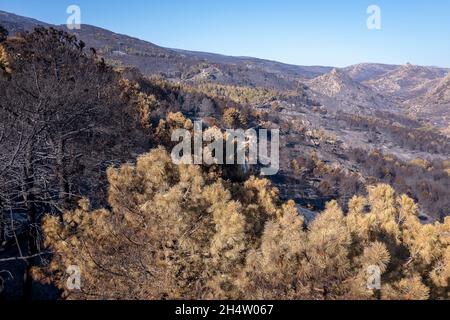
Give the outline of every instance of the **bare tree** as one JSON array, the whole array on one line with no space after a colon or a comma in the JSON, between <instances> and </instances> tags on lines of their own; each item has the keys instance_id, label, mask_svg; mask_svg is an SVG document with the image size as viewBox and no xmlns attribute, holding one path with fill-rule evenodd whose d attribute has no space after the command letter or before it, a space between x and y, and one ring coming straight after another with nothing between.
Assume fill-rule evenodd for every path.
<instances>
[{"instance_id":1,"label":"bare tree","mask_svg":"<svg viewBox=\"0 0 450 320\"><path fill-rule=\"evenodd\" d=\"M2 44L8 56L11 74L0 76L0 149L0 208L1 212L10 211L15 215L22 213L26 214L26 244L27 268L24 285L24 295L30 298L32 285L31 268L39 257L41 238L39 230L40 220L44 213L60 215L76 201L84 188L93 186L83 180L83 172L88 168L92 169L97 166L106 166L123 157L113 145L128 146L123 141L138 127L125 98L121 96L120 77L95 56L84 54L84 43L73 36L62 31L54 29L39 28L16 39L11 39Z\"/></svg>"}]
</instances>

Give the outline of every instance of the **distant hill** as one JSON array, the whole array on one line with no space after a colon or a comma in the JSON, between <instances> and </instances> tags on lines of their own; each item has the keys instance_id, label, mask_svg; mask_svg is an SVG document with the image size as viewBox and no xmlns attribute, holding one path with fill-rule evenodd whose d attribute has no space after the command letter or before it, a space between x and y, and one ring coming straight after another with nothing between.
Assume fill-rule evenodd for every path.
<instances>
[{"instance_id":1,"label":"distant hill","mask_svg":"<svg viewBox=\"0 0 450 320\"><path fill-rule=\"evenodd\" d=\"M307 79L311 79L320 75L331 71L334 67L322 66L301 66L281 63L274 61L267 60L250 57L236 57L217 54L182 50L175 50L189 57L194 57L203 59L213 63L230 64L238 64L245 65L250 68L254 69L258 68L275 74L286 75Z\"/></svg>"},{"instance_id":2,"label":"distant hill","mask_svg":"<svg viewBox=\"0 0 450 320\"><path fill-rule=\"evenodd\" d=\"M427 100L430 102L434 104L450 104L450 72L445 78L440 81L437 85L432 88L426 96Z\"/></svg>"},{"instance_id":3,"label":"distant hill","mask_svg":"<svg viewBox=\"0 0 450 320\"><path fill-rule=\"evenodd\" d=\"M401 67L398 65L393 65L370 63L361 63L363 64L358 64L343 68L343 71L347 73L352 79L358 82L362 82L371 80L375 80L389 72L393 71Z\"/></svg>"},{"instance_id":4,"label":"distant hill","mask_svg":"<svg viewBox=\"0 0 450 320\"><path fill-rule=\"evenodd\" d=\"M137 67L143 74L148 75L157 74L169 79L188 81L201 81L206 80L217 83L252 86L281 89L293 89L298 86L297 81L314 78L319 75L330 71L332 67L322 67L316 66L310 67L289 65L277 62L253 58L224 56L224 55L164 48L143 40L115 33L98 27L87 25L82 25L80 30L70 31L84 41L88 47L93 47L110 62L117 65L129 65ZM66 29L66 26L57 26L9 13L0 11L0 23L9 30L11 35L17 32L28 31L38 26Z\"/></svg>"},{"instance_id":5,"label":"distant hill","mask_svg":"<svg viewBox=\"0 0 450 320\"><path fill-rule=\"evenodd\" d=\"M13 35L18 32L28 31L38 26L43 26L47 27L51 25L34 19L20 16L11 13L5 12L0 10L0 23L8 30L11 35Z\"/></svg>"},{"instance_id":6,"label":"distant hill","mask_svg":"<svg viewBox=\"0 0 450 320\"><path fill-rule=\"evenodd\" d=\"M334 69L329 73L325 74L307 82L308 86L320 95L315 98L333 111L342 111L354 113L372 113L376 111L382 111L397 112L400 110L398 106L387 98L368 87L360 83L353 80L344 70Z\"/></svg>"},{"instance_id":7,"label":"distant hill","mask_svg":"<svg viewBox=\"0 0 450 320\"><path fill-rule=\"evenodd\" d=\"M324 66L300 66L249 57L237 57L218 54L165 48L152 43L90 25L82 25L81 30L70 31L86 43L87 48L93 48L111 64L117 66L133 66L146 76L157 75L167 80L190 84L213 83L246 87L258 87L283 91L297 91L307 95L306 99L319 102L330 111L343 111L355 113L372 114L377 111L400 112L404 106L409 115L415 116L442 128L448 128L449 120L445 117L437 119L448 111L445 77L450 70L444 68L415 66L408 64L403 66L371 63L363 63L340 69ZM13 35L18 32L28 31L38 26L51 27L66 30L66 25L56 26L30 18L0 11L0 23ZM304 84L310 86L309 90L303 91Z\"/></svg>"},{"instance_id":8,"label":"distant hill","mask_svg":"<svg viewBox=\"0 0 450 320\"><path fill-rule=\"evenodd\" d=\"M380 93L386 95L390 95L404 101L425 93L433 86L449 73L447 69L434 67L426 67L407 64L387 73L377 79L366 81L365 84Z\"/></svg>"},{"instance_id":9,"label":"distant hill","mask_svg":"<svg viewBox=\"0 0 450 320\"><path fill-rule=\"evenodd\" d=\"M450 73L444 78L433 82L427 92L405 102L405 104L409 110L410 113L427 120L435 126L443 128L445 133L450 134Z\"/></svg>"}]
</instances>

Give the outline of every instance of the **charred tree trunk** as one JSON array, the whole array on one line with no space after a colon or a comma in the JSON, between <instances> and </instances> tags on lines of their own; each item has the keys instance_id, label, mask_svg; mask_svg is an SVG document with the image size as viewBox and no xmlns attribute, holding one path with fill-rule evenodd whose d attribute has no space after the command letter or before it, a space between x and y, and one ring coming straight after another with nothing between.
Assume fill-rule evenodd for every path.
<instances>
[{"instance_id":1,"label":"charred tree trunk","mask_svg":"<svg viewBox=\"0 0 450 320\"><path fill-rule=\"evenodd\" d=\"M0 250L4 244L6 240L5 231L5 226L6 226L4 214L4 209L2 201L0 199Z\"/></svg>"},{"instance_id":2,"label":"charred tree trunk","mask_svg":"<svg viewBox=\"0 0 450 320\"><path fill-rule=\"evenodd\" d=\"M69 187L67 170L65 160L65 143L64 139L59 138L57 142L56 147L56 173L58 184L59 200L59 204L62 211L68 209L70 200L70 192Z\"/></svg>"},{"instance_id":3,"label":"charred tree trunk","mask_svg":"<svg viewBox=\"0 0 450 320\"><path fill-rule=\"evenodd\" d=\"M24 275L23 292L23 300L32 300L32 288L33 286L32 269L36 264L36 257L33 257L39 253L39 246L38 242L40 241L39 234L37 227L37 212L35 192L34 190L35 184L35 174L33 166L33 152L32 147L29 147L26 164L25 164L23 172L23 197L26 209L27 217L27 223L26 238L25 242L27 254L26 255L33 258L27 259Z\"/></svg>"}]
</instances>

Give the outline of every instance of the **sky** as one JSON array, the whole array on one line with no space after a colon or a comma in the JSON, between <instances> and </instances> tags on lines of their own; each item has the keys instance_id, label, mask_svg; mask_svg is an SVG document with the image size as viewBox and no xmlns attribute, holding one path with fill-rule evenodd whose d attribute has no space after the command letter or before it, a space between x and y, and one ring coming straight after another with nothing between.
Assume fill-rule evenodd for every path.
<instances>
[{"instance_id":1,"label":"sky","mask_svg":"<svg viewBox=\"0 0 450 320\"><path fill-rule=\"evenodd\" d=\"M78 5L81 10L81 23L95 25L115 32L132 36L166 47L209 52L238 56L250 56L300 65L323 65L341 67L364 62L428 65L450 67L450 0L310 0L145 0L40 0L0 0L0 10L6 11L55 24L65 24L69 15L66 11L69 5ZM366 12L370 4L380 7L381 29L369 29L366 24L371 15Z\"/></svg>"}]
</instances>

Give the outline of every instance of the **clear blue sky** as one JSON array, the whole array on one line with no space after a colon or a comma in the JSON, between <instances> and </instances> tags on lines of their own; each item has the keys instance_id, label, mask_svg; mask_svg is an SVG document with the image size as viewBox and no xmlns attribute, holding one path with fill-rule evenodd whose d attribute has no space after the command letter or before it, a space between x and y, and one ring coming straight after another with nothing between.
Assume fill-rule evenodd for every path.
<instances>
[{"instance_id":1,"label":"clear blue sky","mask_svg":"<svg viewBox=\"0 0 450 320\"><path fill-rule=\"evenodd\" d=\"M112 0L41 0L0 0L0 9L55 24L64 24L67 18L66 9L68 5L75 4L81 7L82 23L95 25L117 32L137 37L167 47L203 51L242 56L251 56L302 65L321 65L344 66L362 62L374 62L402 64L409 62L414 64L450 67L450 0L312 0L308 1L296 0L131 0L126 1ZM367 7L373 3L381 8L382 30L367 30Z\"/></svg>"}]
</instances>

